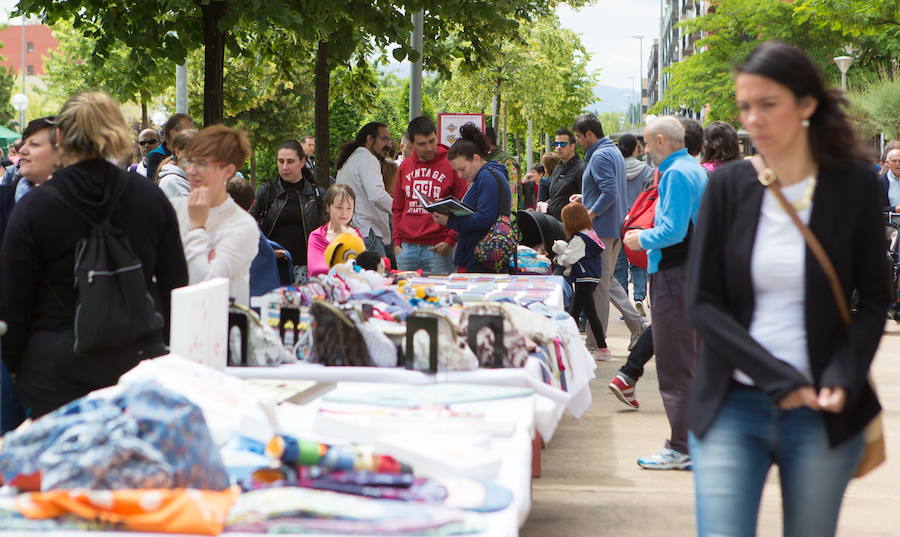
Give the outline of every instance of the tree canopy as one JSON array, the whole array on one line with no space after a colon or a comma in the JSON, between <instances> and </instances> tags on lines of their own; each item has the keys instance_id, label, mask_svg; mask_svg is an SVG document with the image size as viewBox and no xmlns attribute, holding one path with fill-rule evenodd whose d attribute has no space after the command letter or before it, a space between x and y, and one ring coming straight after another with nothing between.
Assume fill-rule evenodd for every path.
<instances>
[{"instance_id":1,"label":"tree canopy","mask_svg":"<svg viewBox=\"0 0 900 537\"><path fill-rule=\"evenodd\" d=\"M707 120L736 121L737 113L733 96L732 67L764 40L776 39L799 45L815 60L831 83L840 79L840 73L831 58L844 54L849 47L857 59L848 76L851 85L857 81L870 80L876 73L886 73L893 79L896 59L900 54L900 26L888 22L892 12L897 22L898 4L890 0L800 0L791 3L777 0L722 0L716 3L712 13L679 24L685 33L702 32L703 37L695 44L696 52L668 68L670 80L663 98L651 111L690 109L701 110L708 106Z\"/></svg>"}]
</instances>

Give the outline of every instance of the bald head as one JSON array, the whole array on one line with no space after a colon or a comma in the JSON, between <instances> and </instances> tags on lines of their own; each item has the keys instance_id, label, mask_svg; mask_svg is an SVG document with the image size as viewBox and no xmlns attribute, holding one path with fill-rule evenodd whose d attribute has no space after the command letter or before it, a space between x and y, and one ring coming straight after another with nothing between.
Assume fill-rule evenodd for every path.
<instances>
[{"instance_id":1,"label":"bald head","mask_svg":"<svg viewBox=\"0 0 900 537\"><path fill-rule=\"evenodd\" d=\"M160 138L159 134L156 130L147 128L141 131L138 137L138 144L139 144L142 156L147 156L145 155L160 145Z\"/></svg>"},{"instance_id":2,"label":"bald head","mask_svg":"<svg viewBox=\"0 0 900 537\"><path fill-rule=\"evenodd\" d=\"M644 130L644 137L646 145L646 150L651 156L657 164L661 162L672 153L684 148L684 140L685 132L684 128L679 120L672 116L661 116L647 125Z\"/></svg>"},{"instance_id":3,"label":"bald head","mask_svg":"<svg viewBox=\"0 0 900 537\"><path fill-rule=\"evenodd\" d=\"M892 173L895 177L900 177L900 148L896 149L893 149L887 153L885 162L888 168Z\"/></svg>"}]
</instances>

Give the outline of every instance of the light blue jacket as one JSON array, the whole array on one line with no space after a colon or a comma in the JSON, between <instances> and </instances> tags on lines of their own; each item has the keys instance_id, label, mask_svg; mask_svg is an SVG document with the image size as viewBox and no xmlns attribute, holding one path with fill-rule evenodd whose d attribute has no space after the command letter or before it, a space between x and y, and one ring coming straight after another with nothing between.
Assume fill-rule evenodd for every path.
<instances>
[{"instance_id":1,"label":"light blue jacket","mask_svg":"<svg viewBox=\"0 0 900 537\"><path fill-rule=\"evenodd\" d=\"M648 251L648 273L657 273L662 257L662 249L673 246L685 240L691 221L696 225L696 218L708 178L707 171L688 154L686 149L682 149L669 155L659 166L660 178L658 188L659 196L654 218L654 227L639 233L640 246Z\"/></svg>"},{"instance_id":2,"label":"light blue jacket","mask_svg":"<svg viewBox=\"0 0 900 537\"><path fill-rule=\"evenodd\" d=\"M626 197L627 183L624 159L619 149L608 137L604 137L594 144L586 153L587 164L583 176L582 183L583 205L595 215L592 227L601 239L621 238L620 231L621 225L628 210Z\"/></svg>"}]
</instances>

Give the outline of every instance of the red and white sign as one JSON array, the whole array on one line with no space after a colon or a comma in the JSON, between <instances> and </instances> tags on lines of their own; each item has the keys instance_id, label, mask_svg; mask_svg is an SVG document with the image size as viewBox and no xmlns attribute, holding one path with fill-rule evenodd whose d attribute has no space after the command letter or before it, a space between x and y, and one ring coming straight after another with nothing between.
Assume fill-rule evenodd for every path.
<instances>
[{"instance_id":1,"label":"red and white sign","mask_svg":"<svg viewBox=\"0 0 900 537\"><path fill-rule=\"evenodd\" d=\"M485 118L484 114L443 113L438 115L438 128L439 142L447 146L452 145L459 137L459 131L462 126L468 123L472 123L484 133L485 127Z\"/></svg>"}]
</instances>

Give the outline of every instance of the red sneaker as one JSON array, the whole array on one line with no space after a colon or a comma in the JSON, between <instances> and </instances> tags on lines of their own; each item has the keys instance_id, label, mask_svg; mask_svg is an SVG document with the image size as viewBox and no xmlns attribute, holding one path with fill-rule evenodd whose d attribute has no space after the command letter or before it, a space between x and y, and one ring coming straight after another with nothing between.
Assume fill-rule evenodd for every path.
<instances>
[{"instance_id":1,"label":"red sneaker","mask_svg":"<svg viewBox=\"0 0 900 537\"><path fill-rule=\"evenodd\" d=\"M639 404L635 396L635 386L627 383L622 375L617 374L608 385L609 389L613 392L620 401L631 408L635 409L639 409Z\"/></svg>"}]
</instances>

